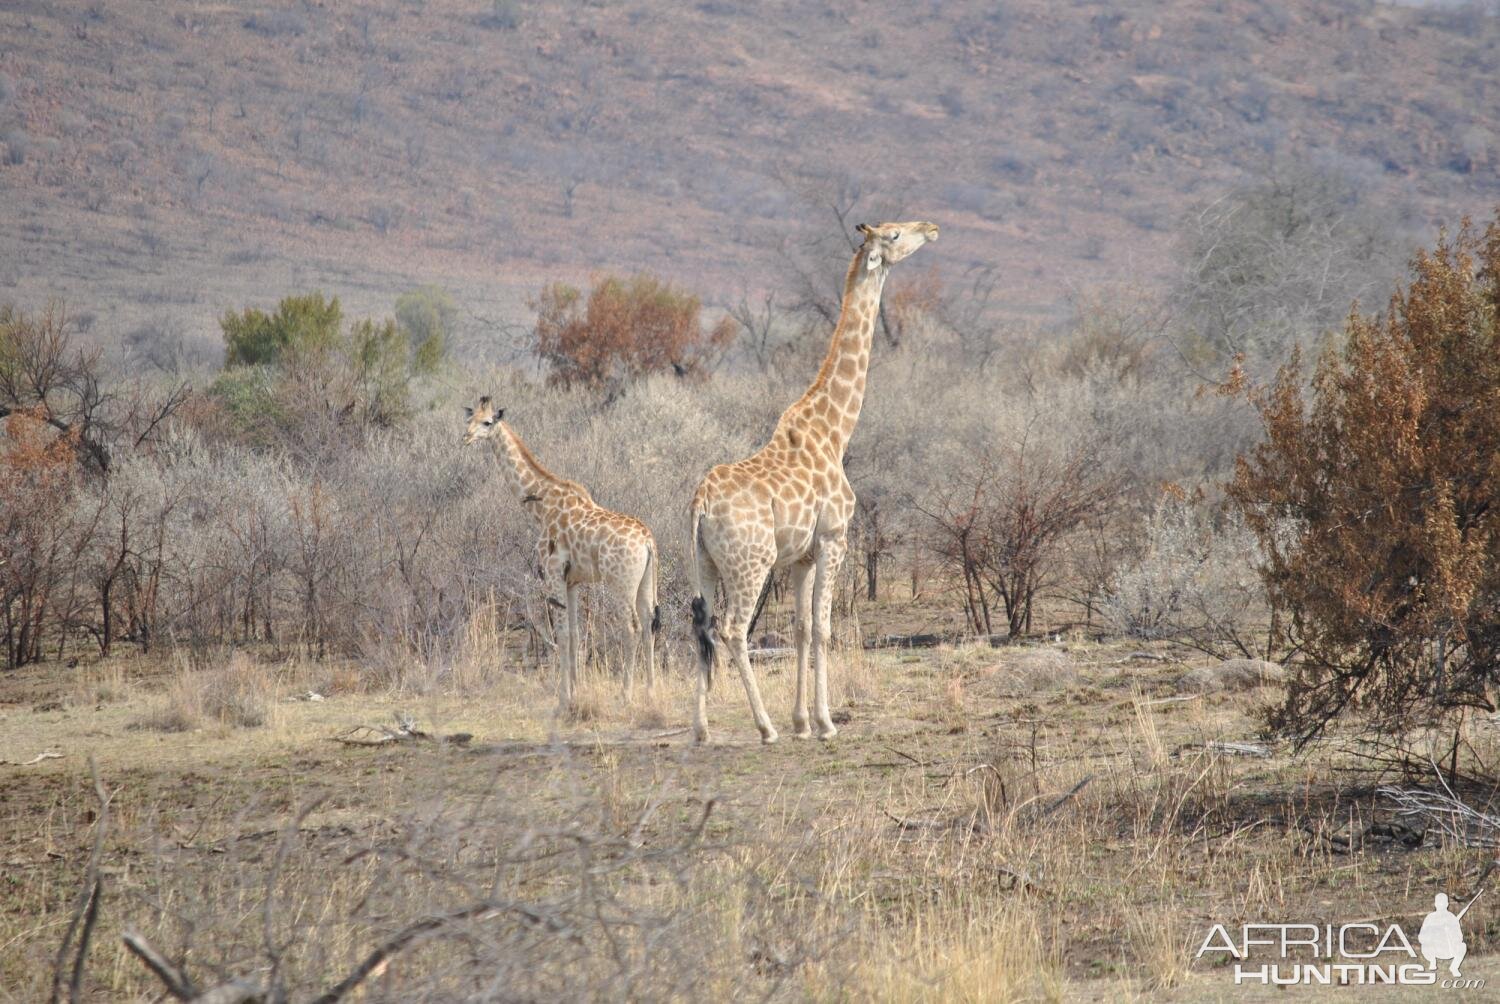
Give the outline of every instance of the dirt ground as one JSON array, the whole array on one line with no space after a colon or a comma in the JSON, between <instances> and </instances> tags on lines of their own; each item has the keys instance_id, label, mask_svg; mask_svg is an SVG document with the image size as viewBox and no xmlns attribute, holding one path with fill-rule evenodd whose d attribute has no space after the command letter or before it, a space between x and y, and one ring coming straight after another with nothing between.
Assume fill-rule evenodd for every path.
<instances>
[{"instance_id":1,"label":"dirt ground","mask_svg":"<svg viewBox=\"0 0 1500 1004\"><path fill-rule=\"evenodd\" d=\"M200 983L278 973L300 1001L343 978L370 950L413 922L503 895L506 913L447 920L385 961L346 999L667 999L710 994L732 999L943 1000L1252 1000L1352 992L1345 988L1237 988L1222 954L1194 961L1213 924L1367 922L1415 933L1438 890L1464 904L1490 855L1399 828L1374 776L1334 740L1298 755L1273 741L1266 757L1211 744L1258 743L1256 710L1277 687L1215 681L1204 657L1064 637L1041 645L839 652L833 680L839 735L827 743L790 737L792 666L772 660L757 667L781 743L759 744L735 673L720 673L711 699L712 743L695 748L687 731L690 683L679 671L626 706L613 679L588 679L579 714L557 718L548 680L536 673L501 673L478 687L368 693L340 688L336 667L234 662L234 673L264 673L264 721L250 728L211 716L178 732L165 710L202 671L138 657L79 667L39 666L0 679L0 1001L46 1000L101 820L89 760L107 795L98 919L81 981L87 1000L157 1000L161 984L121 946L121 931L136 929ZM1500 894L1485 894L1465 917L1465 978L1499 982ZM427 736L369 747L343 744L358 726L392 726L403 713ZM1361 999L1485 999L1484 989L1360 988ZM1497 726L1473 722L1476 745Z\"/></svg>"}]
</instances>

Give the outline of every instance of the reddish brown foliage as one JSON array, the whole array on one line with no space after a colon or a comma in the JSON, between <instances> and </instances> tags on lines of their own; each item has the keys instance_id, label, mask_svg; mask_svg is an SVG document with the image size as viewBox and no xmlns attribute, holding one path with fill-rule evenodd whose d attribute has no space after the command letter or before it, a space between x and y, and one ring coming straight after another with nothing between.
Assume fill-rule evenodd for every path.
<instances>
[{"instance_id":1,"label":"reddish brown foliage","mask_svg":"<svg viewBox=\"0 0 1500 1004\"><path fill-rule=\"evenodd\" d=\"M4 419L0 439L0 618L5 637L6 665L15 666L40 659L43 628L64 555L64 522L56 517L75 487L78 432L57 434L39 408L14 412Z\"/></svg>"},{"instance_id":2,"label":"reddish brown foliage","mask_svg":"<svg viewBox=\"0 0 1500 1004\"><path fill-rule=\"evenodd\" d=\"M567 384L578 382L596 386L617 385L649 373L675 372L683 376L702 376L730 344L735 326L728 317L706 331L700 323L701 303L697 297L677 290L647 273L628 279L608 277L596 281L586 298L579 289L559 282L547 286L531 305L538 313L535 331L537 351L551 367L553 381Z\"/></svg>"},{"instance_id":3,"label":"reddish brown foliage","mask_svg":"<svg viewBox=\"0 0 1500 1004\"><path fill-rule=\"evenodd\" d=\"M1401 725L1444 707L1488 703L1500 659L1500 271L1499 217L1480 237L1466 223L1455 239L1441 237L1434 251L1415 257L1411 285L1379 316L1350 315L1342 345L1317 361L1307 402L1297 359L1282 371L1271 387L1251 392L1265 425L1266 440L1239 463L1232 493L1268 555L1263 574L1274 606L1288 614L1279 629L1307 657L1273 723L1313 736L1346 707L1362 706L1387 723Z\"/></svg>"}]
</instances>

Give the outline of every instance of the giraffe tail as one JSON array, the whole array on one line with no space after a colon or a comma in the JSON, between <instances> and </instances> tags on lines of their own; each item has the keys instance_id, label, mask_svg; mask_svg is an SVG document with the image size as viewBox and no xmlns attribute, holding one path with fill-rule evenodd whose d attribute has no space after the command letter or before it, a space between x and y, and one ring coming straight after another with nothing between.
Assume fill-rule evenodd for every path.
<instances>
[{"instance_id":1,"label":"giraffe tail","mask_svg":"<svg viewBox=\"0 0 1500 1004\"><path fill-rule=\"evenodd\" d=\"M692 627L698 650L699 671L704 681L706 691L712 688L716 646L713 634L714 625L709 608L709 598L704 598L699 570L699 553L701 545L700 525L704 512L696 498L690 517L690 568L693 578L695 595L691 603Z\"/></svg>"},{"instance_id":2,"label":"giraffe tail","mask_svg":"<svg viewBox=\"0 0 1500 1004\"><path fill-rule=\"evenodd\" d=\"M659 568L659 562L654 539L650 543L648 571L652 609L652 617L650 625L650 630L653 635L660 633L661 625L660 607L658 602Z\"/></svg>"}]
</instances>

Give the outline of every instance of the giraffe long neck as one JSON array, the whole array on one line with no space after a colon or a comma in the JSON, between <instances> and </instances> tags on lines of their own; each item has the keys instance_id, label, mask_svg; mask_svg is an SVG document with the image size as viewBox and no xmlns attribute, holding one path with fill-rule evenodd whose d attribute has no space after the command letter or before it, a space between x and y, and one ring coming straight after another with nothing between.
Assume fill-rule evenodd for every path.
<instances>
[{"instance_id":1,"label":"giraffe long neck","mask_svg":"<svg viewBox=\"0 0 1500 1004\"><path fill-rule=\"evenodd\" d=\"M558 483L559 479L544 468L534 457L515 431L504 420L496 424L498 428L497 441L505 462L501 465L506 473L506 479L519 499L524 501L533 496L542 497L547 489Z\"/></svg>"},{"instance_id":2,"label":"giraffe long neck","mask_svg":"<svg viewBox=\"0 0 1500 1004\"><path fill-rule=\"evenodd\" d=\"M827 417L834 447L841 457L857 424L864 396L874 328L879 314L881 296L889 267L882 265L872 270L866 267L865 252L861 248L856 253L846 278L840 314L823 363L805 398L816 409L821 402L827 401Z\"/></svg>"}]
</instances>

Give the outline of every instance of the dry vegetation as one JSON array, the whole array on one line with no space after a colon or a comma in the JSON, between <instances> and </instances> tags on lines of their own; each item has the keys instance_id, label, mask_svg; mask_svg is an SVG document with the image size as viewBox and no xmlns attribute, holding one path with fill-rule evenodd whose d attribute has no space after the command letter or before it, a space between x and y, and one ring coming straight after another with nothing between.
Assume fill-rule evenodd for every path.
<instances>
[{"instance_id":1,"label":"dry vegetation","mask_svg":"<svg viewBox=\"0 0 1500 1004\"><path fill-rule=\"evenodd\" d=\"M0 52L0 200L0 355L0 1001L187 998L219 985L231 999L1210 1000L1256 996L1192 956L1212 923L1419 921L1439 889L1465 901L1493 874L1500 789L1499 467L1500 223L1439 238L1381 316L1348 309L1388 295L1413 224L1454 216L1497 190L1493 15L1370 4L936 5L865 24L838 8L750 14L739 8L392 1L355 4L10 4L0 27L24 43ZM844 465L860 501L835 601L834 742L759 745L732 677L711 694L726 741L691 747L683 505L704 470L757 448L822 356L854 223L918 207L946 234L935 268L893 279L879 317L866 404ZM461 449L462 406L487 393L547 466L650 525L660 546L663 688L618 704L620 611L584 591L591 663L573 707L553 718L553 626L534 572L534 540L487 447ZM776 576L752 642L773 719L788 719L790 598ZM1473 976L1489 978L1500 900L1489 895L1464 918ZM1144 285L1075 285L1122 273Z\"/></svg>"},{"instance_id":2,"label":"dry vegetation","mask_svg":"<svg viewBox=\"0 0 1500 1004\"><path fill-rule=\"evenodd\" d=\"M0 295L34 306L57 294L92 316L101 342L178 338L193 352L216 352L210 325L226 305L253 302L270 291L337 287L361 313L385 304L391 290L438 280L452 287L472 315L519 322L525 297L549 280L582 281L590 269L650 269L701 290L710 304L730 306L745 287L783 290L778 255L835 224L823 204L803 198L811 176L842 175L910 211L871 216L942 220L950 275L976 264L1001 271L1011 316L1055 315L1067 290L1117 278L1161 280L1177 217L1280 156L1346 173L1400 221L1418 228L1484 209L1498 194L1496 21L1483 7L1322 0L1147 3L956 2L853 11L837 4L609 3L492 0L264 0L256 5L28 0L1 10L0 125ZM493 353L494 328L475 326L476 344Z\"/></svg>"},{"instance_id":3,"label":"dry vegetation","mask_svg":"<svg viewBox=\"0 0 1500 1004\"><path fill-rule=\"evenodd\" d=\"M301 1001L344 980L379 946L427 926L367 978L368 1000L554 996L567 999L830 998L901 1000L1240 999L1223 970L1190 964L1210 922L1381 916L1412 923L1436 888L1467 891L1485 857L1436 838L1403 842L1392 812L1336 740L1300 758L1277 746L1269 758L1238 756L1214 743L1252 739L1257 708L1277 692L1245 683L1207 695L1181 692L1188 665L1164 648L1162 661L1131 659L1132 649L1069 638L1062 643L1018 648L960 647L917 653L841 651L838 706L850 719L836 743L762 747L750 737L695 750L684 733L689 681L671 676L662 695L576 725L535 716L551 702L545 679L509 670L466 694L395 690L296 700L339 670L326 664L282 663L266 669L223 655L200 668L131 659L101 694L61 691L55 671L21 671L32 705L8 708L0 756L15 761L49 747L65 757L10 771L3 797L8 899L0 934L0 982L9 1001L44 998L100 818L84 758L95 757L109 802L99 917L84 986L117 1000L148 999L161 987L117 939L129 927L183 968L201 988L229 978L286 983ZM272 709L264 724L204 717L191 733L143 731L137 726L164 704L193 712L223 701L234 676ZM364 749L329 741L356 725L385 723L401 711L432 734L472 733L464 744L416 740ZM1483 898L1466 919L1473 974L1485 975L1500 916ZM773 663L765 683L773 710L790 704L790 668ZM1495 754L1496 725L1475 717L1463 727L1477 754ZM741 694L720 687L718 718L741 712ZM586 686L612 694L613 682L595 677Z\"/></svg>"},{"instance_id":4,"label":"dry vegetation","mask_svg":"<svg viewBox=\"0 0 1500 1004\"><path fill-rule=\"evenodd\" d=\"M693 299L650 280L600 285L600 307L566 318L588 348L591 319L607 326L613 360L587 380L573 358L547 358L554 378L448 361L447 297L430 289L402 297L394 320L351 320L322 295L223 317L228 363L199 391L180 379L112 377L61 308L0 312L0 602L8 668L0 694L6 876L0 983L13 1000L91 992L128 1000L222 985L293 1000L494 998L1186 999L1242 996L1222 968L1192 962L1210 924L1417 919L1437 888L1467 897L1488 879L1499 738L1490 700L1492 466L1484 418L1461 403L1491 394L1500 270L1500 224L1439 244L1386 318L1352 317L1342 355L1326 354L1306 412L1294 367L1263 388L1253 377L1319 333L1299 326L1241 362L1216 394L1194 367L1233 345L1231 322L1208 326L1149 295L1119 293L1083 307L1057 340L1010 340L975 319L984 293L932 285L891 300L848 470L862 500L852 542L860 573L839 583L835 742L751 745L737 687L714 691L729 742L690 747L681 501L709 463L751 451L806 373L824 332L817 304L705 330ZM615 704L620 651L600 643L581 696L562 719L549 718L553 632L532 569L532 540L487 451L460 448L460 402L489 391L546 462L654 527L661 545L664 690ZM1392 468L1389 483L1330 480L1325 454L1355 442L1387 458L1373 415L1407 414L1451 494L1399 511L1404 533L1380 533L1339 562L1372 492L1407 500L1426 468ZM777 581L755 641L775 716L786 720L788 599ZM1473 978L1500 930L1491 901L1465 917ZM651 340L653 315L708 353L692 368ZM1387 570L1395 615L1367 630L1369 568ZM594 601L586 629L608 640L621 612ZM556 311L543 310L533 337L565 353ZM735 364L708 371L732 330L751 344ZM1340 716L1298 698L1333 683ZM1277 272L1258 293L1298 306ZM1383 671L1339 678L1351 653ZM1423 387L1457 365L1445 399ZM1382 699L1402 705L1402 717L1369 715ZM1253 450L1257 409L1271 437Z\"/></svg>"},{"instance_id":5,"label":"dry vegetation","mask_svg":"<svg viewBox=\"0 0 1500 1004\"><path fill-rule=\"evenodd\" d=\"M681 501L710 462L750 452L805 374L823 333L815 306L778 315L736 365L681 374L616 328L623 353L599 383L444 362L443 296L405 297L396 320L347 320L322 296L223 318L231 361L200 392L176 380L105 377L61 309L0 314L1 493L0 568L7 660L0 725L5 871L0 987L18 1002L58 988L128 1000L223 985L294 1000L721 998L943 1000L1243 998L1222 968L1192 961L1211 923L1417 921L1439 888L1467 899L1487 878L1499 736L1486 697L1490 571L1455 511L1489 518L1487 467L1461 484L1461 505L1416 513L1396 577L1439 575L1452 701L1397 722L1364 716L1278 731L1337 645L1299 640L1318 608L1262 590L1265 555L1326 511L1296 492L1262 499L1253 475L1299 436L1292 369L1263 394L1233 394L1275 355L1248 356L1219 394L1193 372L1218 346L1153 297L1121 293L1084 307L1058 339L1011 341L972 320L975 294L938 288L892 301L848 469L862 500L852 546L860 573L839 583L835 742L752 744L740 692L727 681L712 694L730 741L690 746ZM661 542L664 690L617 705L618 650L604 644L569 715L553 719L548 613L532 573L532 540L487 451L460 448L461 403L489 391L546 462L653 526ZM1417 260L1417 284L1387 323L1355 317L1348 343L1389 349L1346 357L1427 378L1494 343L1500 227ZM777 583L755 641L775 718L790 707L787 598ZM1466 915L1470 977L1483 976L1500 924L1492 901ZM1427 694L1432 621L1416 616L1399 678ZM1275 434L1222 503L1229 462L1255 443L1255 402ZM1453 466L1479 439L1426 422ZM684 338L724 346L673 293ZM605 640L621 613L595 601L586 628ZM661 286L642 281L609 294L660 302ZM1480 397L1493 382L1474 364L1463 392ZM1314 386L1322 408L1336 404L1327 375ZM1320 492L1329 482L1314 462L1303 481ZM1453 795L1468 817L1429 807Z\"/></svg>"}]
</instances>

